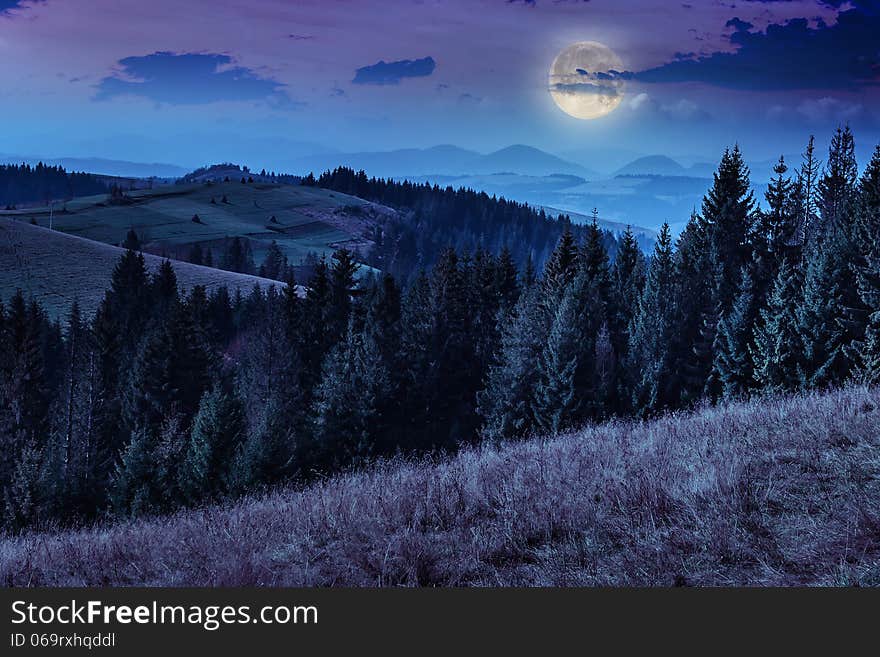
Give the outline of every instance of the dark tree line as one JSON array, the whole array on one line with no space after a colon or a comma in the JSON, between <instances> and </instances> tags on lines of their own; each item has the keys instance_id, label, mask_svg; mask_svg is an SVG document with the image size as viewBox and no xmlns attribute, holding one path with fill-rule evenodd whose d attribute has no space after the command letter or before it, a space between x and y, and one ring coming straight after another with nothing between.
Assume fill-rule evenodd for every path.
<instances>
[{"instance_id":1,"label":"dark tree line","mask_svg":"<svg viewBox=\"0 0 880 657\"><path fill-rule=\"evenodd\" d=\"M472 253L478 249L498 254L504 248L508 248L515 263L523 269L530 260L533 266L540 268L549 257L563 232L570 229L578 239L585 235L585 227L572 225L569 216L550 217L542 210L536 211L528 205L464 188L454 188L371 177L346 167L340 167L316 177L310 174L301 180L303 185L320 187L355 196L401 210L401 216L386 217L375 229L371 237L375 244L368 257L368 264L408 282L422 269L434 266L446 248L451 247L460 253ZM616 252L616 241L612 233L603 230L602 239L612 258Z\"/></svg>"},{"instance_id":2,"label":"dark tree line","mask_svg":"<svg viewBox=\"0 0 880 657\"><path fill-rule=\"evenodd\" d=\"M434 265L403 286L390 274L358 276L358 265L348 250L318 261L303 298L291 277L286 286L233 295L223 288L209 294L199 286L182 296L169 262L150 276L140 255L129 249L115 268L111 286L94 318L83 318L75 305L65 322L50 322L38 306L16 294L0 313L0 466L5 526L12 531L34 525L166 511L328 473L384 455L454 448L462 443L554 433L613 416L649 416L700 402L831 386L853 379L880 381L880 146L860 177L851 132L837 131L825 166L818 168L812 143L796 171L780 161L761 208L751 195L747 169L737 147L725 153L702 206L675 243L665 226L650 258L644 258L631 231L623 234L612 258L595 223L576 234L566 226L542 269L520 267L509 249L441 250Z\"/></svg>"},{"instance_id":3,"label":"dark tree line","mask_svg":"<svg viewBox=\"0 0 880 657\"><path fill-rule=\"evenodd\" d=\"M68 172L60 166L48 166L40 163L35 166L25 164L19 165L0 165L0 205L10 209L19 204L69 199L74 197L106 193L108 188L103 182L91 174Z\"/></svg>"}]
</instances>

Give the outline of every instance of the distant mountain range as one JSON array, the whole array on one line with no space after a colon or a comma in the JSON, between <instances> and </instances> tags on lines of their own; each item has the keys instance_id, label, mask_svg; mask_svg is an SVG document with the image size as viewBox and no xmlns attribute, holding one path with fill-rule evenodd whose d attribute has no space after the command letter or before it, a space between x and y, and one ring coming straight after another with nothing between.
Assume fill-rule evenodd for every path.
<instances>
[{"instance_id":1,"label":"distant mountain range","mask_svg":"<svg viewBox=\"0 0 880 657\"><path fill-rule=\"evenodd\" d=\"M711 178L714 169L713 165L706 163L699 163L686 167L670 157L663 155L652 155L635 159L614 172L614 176L626 175L676 176L702 178Z\"/></svg>"},{"instance_id":2,"label":"distant mountain range","mask_svg":"<svg viewBox=\"0 0 880 657\"><path fill-rule=\"evenodd\" d=\"M450 145L442 145L425 149L404 149L380 152L337 153L308 155L291 161L292 173L320 172L340 166L366 170L367 174L383 177L404 177L434 175L458 176L465 175L484 175L502 173L511 173L530 176L546 176L556 174L574 175L587 178L593 178L599 175L594 171L541 150L526 145L513 145L488 154L484 154Z\"/></svg>"},{"instance_id":3,"label":"distant mountain range","mask_svg":"<svg viewBox=\"0 0 880 657\"><path fill-rule=\"evenodd\" d=\"M40 162L50 166L62 166L68 171L82 171L109 176L132 178L177 178L189 173L187 169L176 165L163 163L143 163L99 158L77 157L68 157L48 158L37 156L0 154L0 164L24 164L35 165Z\"/></svg>"}]
</instances>

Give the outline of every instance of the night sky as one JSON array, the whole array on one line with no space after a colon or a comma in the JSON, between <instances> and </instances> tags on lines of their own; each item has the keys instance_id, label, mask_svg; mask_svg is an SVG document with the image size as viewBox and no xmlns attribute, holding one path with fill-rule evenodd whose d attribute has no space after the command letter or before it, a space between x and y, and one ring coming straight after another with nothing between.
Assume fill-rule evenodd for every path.
<instances>
[{"instance_id":1,"label":"night sky","mask_svg":"<svg viewBox=\"0 0 880 657\"><path fill-rule=\"evenodd\" d=\"M0 0L0 96L6 128L0 135L0 153L95 156L190 165L245 156L280 163L278 150L294 155L323 150L380 150L450 144L485 152L519 142L563 154L581 151L595 158L655 153L694 158L715 158L723 147L737 141L752 159L800 151L810 132L825 141L837 123L851 123L863 155L880 139L880 0L703 0L475 1L385 0L381 2L258 0ZM572 42L594 40L609 46L624 63L626 86L619 108L600 120L582 121L560 112L548 93L547 72L556 55Z\"/></svg>"}]
</instances>

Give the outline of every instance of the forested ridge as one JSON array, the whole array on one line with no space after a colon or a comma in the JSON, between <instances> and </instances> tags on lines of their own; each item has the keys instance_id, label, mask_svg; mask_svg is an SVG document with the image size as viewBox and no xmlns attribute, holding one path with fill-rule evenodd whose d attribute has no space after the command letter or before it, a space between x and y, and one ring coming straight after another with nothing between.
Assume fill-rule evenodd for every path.
<instances>
[{"instance_id":1,"label":"forested ridge","mask_svg":"<svg viewBox=\"0 0 880 657\"><path fill-rule=\"evenodd\" d=\"M39 162L35 167L27 164L15 165L0 165L0 204L7 209L14 209L17 204L40 202L48 203L53 200L66 200L74 197L105 193L108 186L92 175L85 173L67 172L62 166L48 166Z\"/></svg>"},{"instance_id":2,"label":"forested ridge","mask_svg":"<svg viewBox=\"0 0 880 657\"><path fill-rule=\"evenodd\" d=\"M371 239L375 243L368 256L368 264L407 282L421 269L433 266L440 258L444 250L451 247L459 253L471 253L478 249L497 254L506 248L519 268L526 268L529 262L540 269L551 255L563 232L568 229L579 241L586 233L586 227L572 224L569 215L550 216L543 209L535 210L527 204L493 196L467 188L457 188L372 177L347 167L340 167L332 171L326 171L317 178L310 174L301 180L303 185L320 187L355 196L401 210L402 216L391 215L373 229ZM610 231L602 231L600 239L611 257L616 256L617 238Z\"/></svg>"},{"instance_id":3,"label":"forested ridge","mask_svg":"<svg viewBox=\"0 0 880 657\"><path fill-rule=\"evenodd\" d=\"M471 244L472 228L462 228L463 243L440 249L432 266L403 284L389 273L359 278L353 254L343 250L319 264L303 299L292 285L232 297L222 289L208 296L200 287L181 297L170 263L149 277L141 255L130 249L120 261L96 317L83 318L75 306L65 323L49 323L41 309L18 294L2 310L0 427L5 526L12 532L32 525L159 512L230 497L287 481L305 480L385 455L445 449L476 441L553 434L615 416L652 416L707 400L736 399L764 393L826 388L856 378L873 383L880 377L880 146L860 176L850 129L836 132L823 165L810 144L796 169L780 161L761 208L751 194L748 170L738 147L725 152L702 205L674 245L667 225L648 259L627 231L610 255L604 233L594 224L575 232L566 222L542 268L526 253L521 267L512 242ZM373 189L340 190L381 200L382 181Z\"/></svg>"}]
</instances>

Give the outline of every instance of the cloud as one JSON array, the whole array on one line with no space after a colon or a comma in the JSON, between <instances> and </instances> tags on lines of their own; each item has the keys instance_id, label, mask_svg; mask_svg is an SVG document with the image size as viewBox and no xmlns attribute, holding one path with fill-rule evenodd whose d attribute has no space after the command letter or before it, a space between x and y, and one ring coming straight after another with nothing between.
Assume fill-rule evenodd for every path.
<instances>
[{"instance_id":1,"label":"cloud","mask_svg":"<svg viewBox=\"0 0 880 657\"><path fill-rule=\"evenodd\" d=\"M637 111L647 103L650 102L650 98L648 94L643 92L636 95L629 99L628 104L633 111Z\"/></svg>"},{"instance_id":2,"label":"cloud","mask_svg":"<svg viewBox=\"0 0 880 657\"><path fill-rule=\"evenodd\" d=\"M696 103L687 99L680 99L674 102L660 105L660 111L671 118L678 120L686 121L709 118L708 113L700 108Z\"/></svg>"},{"instance_id":3,"label":"cloud","mask_svg":"<svg viewBox=\"0 0 880 657\"><path fill-rule=\"evenodd\" d=\"M798 105L797 112L809 121L817 123L827 123L831 121L844 122L858 117L863 113L864 107L858 103L850 103L831 97L821 97L823 98L805 100Z\"/></svg>"},{"instance_id":4,"label":"cloud","mask_svg":"<svg viewBox=\"0 0 880 657\"><path fill-rule=\"evenodd\" d=\"M362 67L357 69L352 83L366 85L398 85L403 78L422 77L430 76L434 71L437 63L431 56L420 59L386 62L381 60L376 64Z\"/></svg>"},{"instance_id":5,"label":"cloud","mask_svg":"<svg viewBox=\"0 0 880 657\"><path fill-rule=\"evenodd\" d=\"M129 57L119 61L119 69L115 74L100 81L97 86L96 100L105 100L121 96L140 96L157 102L181 105L210 103L225 101L250 101L267 100L276 104L289 104L290 100L283 90L284 85L274 80L261 77L251 70L243 67L234 66L230 57L222 54L156 52L150 55Z\"/></svg>"},{"instance_id":6,"label":"cloud","mask_svg":"<svg viewBox=\"0 0 880 657\"><path fill-rule=\"evenodd\" d=\"M621 88L610 86L604 86L586 82L584 83L555 83L550 85L550 90L564 93L579 94L598 95L612 97L618 97L623 93Z\"/></svg>"},{"instance_id":7,"label":"cloud","mask_svg":"<svg viewBox=\"0 0 880 657\"><path fill-rule=\"evenodd\" d=\"M692 122L711 118L710 114L696 103L688 99L683 98L667 102L660 102L644 91L626 100L626 104L633 112L650 112L675 121L681 121Z\"/></svg>"},{"instance_id":8,"label":"cloud","mask_svg":"<svg viewBox=\"0 0 880 657\"><path fill-rule=\"evenodd\" d=\"M728 40L737 48L735 52L717 52L697 58L677 59L660 66L642 71L624 73L622 77L648 83L700 82L723 88L759 90L828 89L851 89L880 84L880 49L877 36L880 32L880 9L868 2L851 2L848 9L840 13L834 26L821 21L813 28L805 18L794 19L782 24L770 24L764 32L752 32L753 25L737 18L728 21L727 26L734 29Z\"/></svg>"}]
</instances>

